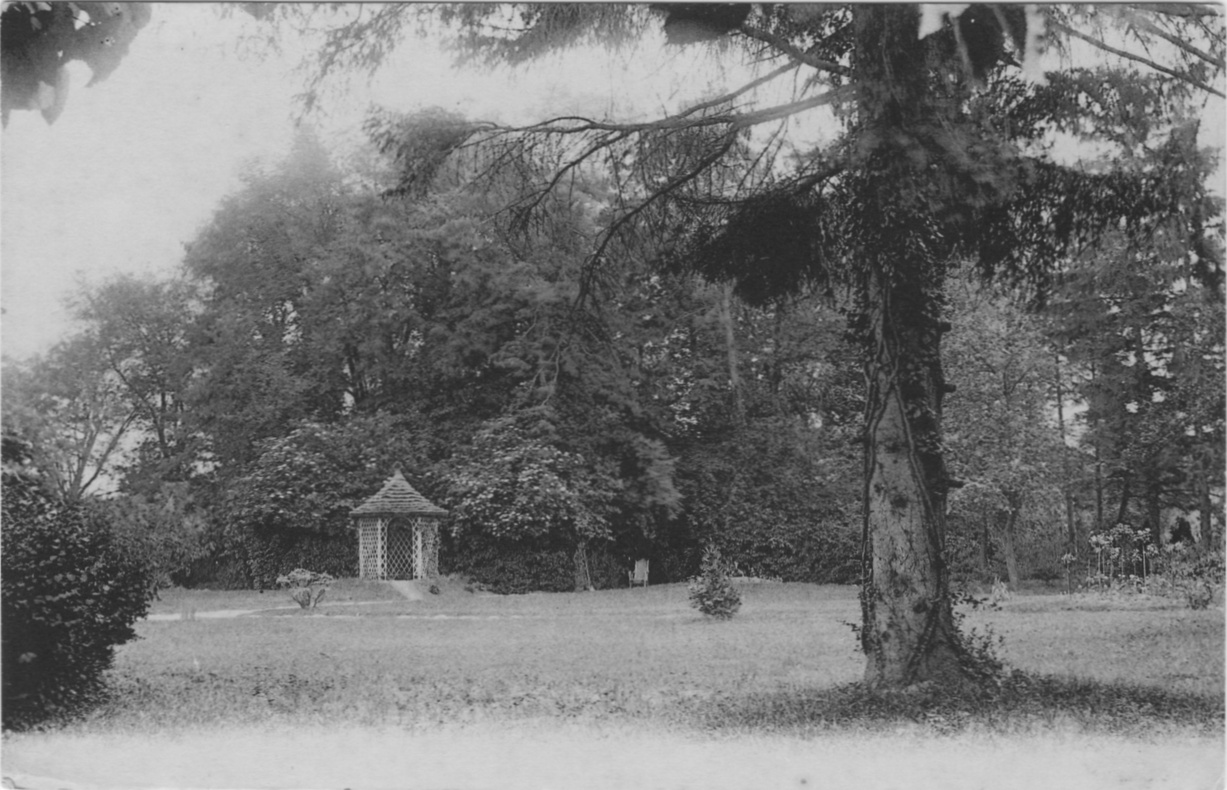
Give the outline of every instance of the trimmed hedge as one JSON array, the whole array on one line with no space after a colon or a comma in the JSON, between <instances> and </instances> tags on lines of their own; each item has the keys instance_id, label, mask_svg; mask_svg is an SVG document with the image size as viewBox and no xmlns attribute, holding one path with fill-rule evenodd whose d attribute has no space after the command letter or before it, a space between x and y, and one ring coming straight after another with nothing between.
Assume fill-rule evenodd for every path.
<instances>
[{"instance_id":1,"label":"trimmed hedge","mask_svg":"<svg viewBox=\"0 0 1227 790\"><path fill-rule=\"evenodd\" d=\"M574 562L572 552L532 550L517 546L509 547L484 546L464 553L448 552L441 557L441 570L446 573L460 573L491 591L500 594L521 594L535 591L554 592L566 592L574 590Z\"/></svg>"},{"instance_id":2,"label":"trimmed hedge","mask_svg":"<svg viewBox=\"0 0 1227 790\"><path fill-rule=\"evenodd\" d=\"M133 623L145 615L154 592L154 578L151 571L117 544L105 520L80 505L64 505L45 492L34 475L6 466L3 476L3 504L0 525L0 576L2 619L3 727L20 729L73 716L99 700L104 689L103 673L112 664L114 647L134 639Z\"/></svg>"},{"instance_id":3,"label":"trimmed hedge","mask_svg":"<svg viewBox=\"0 0 1227 790\"><path fill-rule=\"evenodd\" d=\"M325 573L335 578L349 578L358 576L358 543L356 533L349 531L336 535L303 530L261 530L242 538L241 550L250 586L255 589L278 589L277 578L297 568L308 568L319 573Z\"/></svg>"},{"instance_id":4,"label":"trimmed hedge","mask_svg":"<svg viewBox=\"0 0 1227 790\"><path fill-rule=\"evenodd\" d=\"M501 594L521 594L531 592L569 592L575 590L574 550L555 548L534 548L530 545L492 541L475 541L458 539L444 531L440 558L441 572L461 574L490 591ZM628 566L600 546L590 546L588 550L589 577L595 589L607 589L626 586Z\"/></svg>"}]
</instances>

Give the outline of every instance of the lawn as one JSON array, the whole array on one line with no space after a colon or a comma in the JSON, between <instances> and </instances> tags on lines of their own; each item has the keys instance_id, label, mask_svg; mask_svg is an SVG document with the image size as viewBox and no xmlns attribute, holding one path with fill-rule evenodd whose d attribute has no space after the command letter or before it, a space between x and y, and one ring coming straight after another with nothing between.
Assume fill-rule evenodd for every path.
<instances>
[{"instance_id":1,"label":"lawn","mask_svg":"<svg viewBox=\"0 0 1227 790\"><path fill-rule=\"evenodd\" d=\"M301 611L282 593L169 591L154 611L179 612L184 619L139 623L140 640L119 648L111 680L118 694L84 727L130 728L288 720L410 726L489 719L651 717L670 722L712 721L708 704L803 695L858 680L864 667L850 623L859 617L855 588L796 584L742 584L743 608L730 622L706 619L689 607L683 584L568 594L499 596L468 592L458 583L443 583L441 594L408 601L380 583L339 582L315 612ZM1031 595L967 613L966 627L1002 636L999 654L1009 666L1031 673L1134 686L1208 701L1224 694L1222 609L1194 611L1161 601L1053 595ZM262 611L232 619L192 618L213 608Z\"/></svg>"},{"instance_id":2,"label":"lawn","mask_svg":"<svg viewBox=\"0 0 1227 790\"><path fill-rule=\"evenodd\" d=\"M850 625L860 613L855 588L773 583L741 584L744 606L730 622L709 621L689 607L683 584L576 594L484 595L447 582L440 593L409 601L383 585L342 581L314 613L297 609L283 593L167 591L153 609L164 618L138 623L140 639L117 650L111 702L85 720L46 734L6 735L5 772L106 784L184 786L710 787L822 786L983 787L1209 786L1222 772L1224 618L1221 606L1196 612L1162 600L1032 594L966 613L966 626L1003 636L1000 656L1028 676L1010 685L996 706L911 696L868 698L854 685L864 666ZM257 611L242 617L208 618L211 610ZM158 761L131 760L156 745Z\"/></svg>"}]
</instances>

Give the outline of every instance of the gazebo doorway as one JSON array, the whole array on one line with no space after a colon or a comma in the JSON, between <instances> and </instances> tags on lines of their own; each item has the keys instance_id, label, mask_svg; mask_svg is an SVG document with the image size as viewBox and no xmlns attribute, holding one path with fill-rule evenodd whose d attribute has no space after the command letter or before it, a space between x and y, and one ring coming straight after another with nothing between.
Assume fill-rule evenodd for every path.
<instances>
[{"instance_id":1,"label":"gazebo doorway","mask_svg":"<svg viewBox=\"0 0 1227 790\"><path fill-rule=\"evenodd\" d=\"M359 576L364 579L393 580L426 578L438 575L438 529L447 512L431 503L411 486L398 469L374 496L352 511L351 516L355 519L359 545Z\"/></svg>"}]
</instances>

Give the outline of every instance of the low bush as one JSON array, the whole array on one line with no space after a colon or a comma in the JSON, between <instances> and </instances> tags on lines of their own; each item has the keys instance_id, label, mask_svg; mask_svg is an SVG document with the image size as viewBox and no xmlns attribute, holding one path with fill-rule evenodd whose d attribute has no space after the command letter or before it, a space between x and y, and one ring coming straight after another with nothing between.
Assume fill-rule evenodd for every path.
<instances>
[{"instance_id":1,"label":"low bush","mask_svg":"<svg viewBox=\"0 0 1227 790\"><path fill-rule=\"evenodd\" d=\"M326 573L318 573L302 568L298 568L288 574L278 577L277 582L279 586L288 590L291 599L303 609L315 609L328 590L334 580L332 576Z\"/></svg>"},{"instance_id":2,"label":"low bush","mask_svg":"<svg viewBox=\"0 0 1227 790\"><path fill-rule=\"evenodd\" d=\"M54 498L31 472L6 462L3 475L0 562L2 617L3 727L19 729L72 716L98 700L103 689L103 673L112 664L114 647L135 638L133 624L146 613L155 587L150 570L121 549L101 515L79 505L65 505Z\"/></svg>"}]
</instances>

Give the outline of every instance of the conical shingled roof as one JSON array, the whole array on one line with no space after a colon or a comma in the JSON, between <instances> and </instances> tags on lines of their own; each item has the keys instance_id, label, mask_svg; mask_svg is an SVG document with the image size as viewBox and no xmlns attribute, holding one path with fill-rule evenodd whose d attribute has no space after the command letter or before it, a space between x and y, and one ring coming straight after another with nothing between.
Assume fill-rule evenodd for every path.
<instances>
[{"instance_id":1,"label":"conical shingled roof","mask_svg":"<svg viewBox=\"0 0 1227 790\"><path fill-rule=\"evenodd\" d=\"M399 469L385 483L380 491L352 511L352 516L373 515L396 516L403 515L434 516L447 516L447 511L431 503L407 482Z\"/></svg>"}]
</instances>

